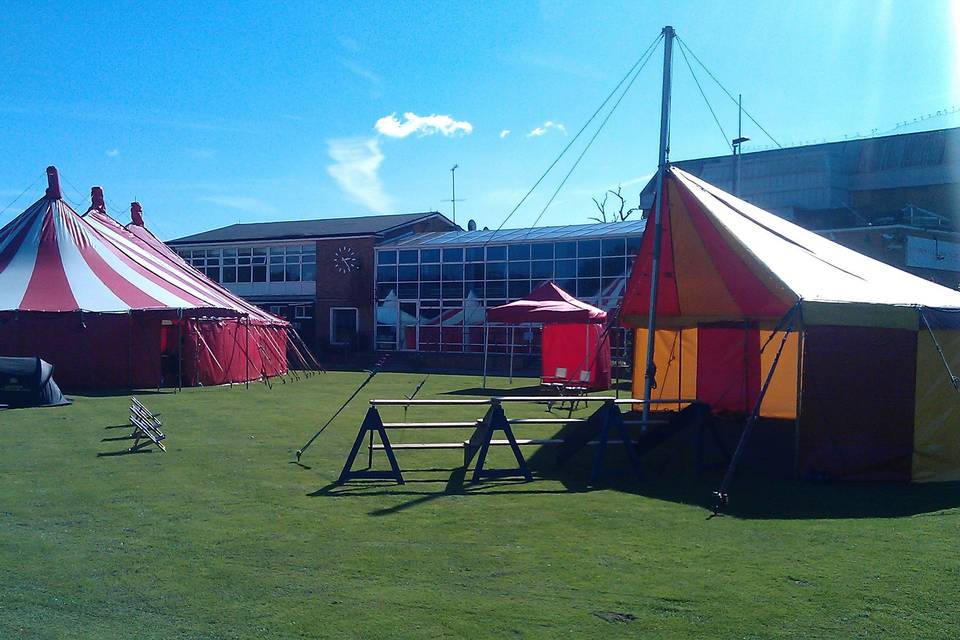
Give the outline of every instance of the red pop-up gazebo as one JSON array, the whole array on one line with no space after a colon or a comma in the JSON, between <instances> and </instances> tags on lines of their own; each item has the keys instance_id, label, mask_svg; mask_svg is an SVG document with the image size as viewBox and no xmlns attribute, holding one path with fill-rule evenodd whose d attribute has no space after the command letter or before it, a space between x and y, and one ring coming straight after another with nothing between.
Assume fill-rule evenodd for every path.
<instances>
[{"instance_id":1,"label":"red pop-up gazebo","mask_svg":"<svg viewBox=\"0 0 960 640\"><path fill-rule=\"evenodd\" d=\"M489 308L486 313L487 322L514 324L542 323L542 378L544 382L559 383L583 383L591 390L608 389L611 381L611 357L609 340L604 328L608 313L573 297L552 282L545 282L536 288L526 297L507 304ZM484 353L484 384L486 379L488 344L485 336ZM511 340L511 372L512 368L512 338Z\"/></svg>"}]
</instances>

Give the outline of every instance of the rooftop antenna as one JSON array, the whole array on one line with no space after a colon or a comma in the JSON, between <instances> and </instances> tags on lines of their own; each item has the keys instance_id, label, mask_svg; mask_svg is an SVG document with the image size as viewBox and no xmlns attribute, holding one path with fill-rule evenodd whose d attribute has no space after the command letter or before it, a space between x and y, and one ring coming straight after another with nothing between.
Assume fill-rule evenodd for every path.
<instances>
[{"instance_id":1,"label":"rooftop antenna","mask_svg":"<svg viewBox=\"0 0 960 640\"><path fill-rule=\"evenodd\" d=\"M452 203L452 220L455 225L456 223L456 203L464 201L463 199L456 199L455 178L455 171L460 165L456 164L450 169L451 174L452 198L448 201Z\"/></svg>"},{"instance_id":2,"label":"rooftop antenna","mask_svg":"<svg viewBox=\"0 0 960 640\"><path fill-rule=\"evenodd\" d=\"M740 193L741 175L741 159L742 151L741 147L743 143L749 141L750 137L744 137L742 133L742 94L738 94L738 136L732 142L735 163L734 186L733 195L739 197Z\"/></svg>"}]
</instances>

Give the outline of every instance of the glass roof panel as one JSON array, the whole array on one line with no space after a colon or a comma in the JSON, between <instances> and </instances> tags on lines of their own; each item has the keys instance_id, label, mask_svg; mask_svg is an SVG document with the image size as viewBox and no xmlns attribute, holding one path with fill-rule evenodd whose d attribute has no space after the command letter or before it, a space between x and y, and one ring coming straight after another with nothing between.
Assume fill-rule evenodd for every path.
<instances>
[{"instance_id":1,"label":"glass roof panel","mask_svg":"<svg viewBox=\"0 0 960 640\"><path fill-rule=\"evenodd\" d=\"M534 240L540 241L572 238L581 239L616 236L629 236L642 234L645 227L646 220L639 219L613 223L596 223L590 224L512 229L479 231L455 231L422 233L385 241L376 248L402 247L406 248L421 247L434 247L440 245L454 245L465 246L498 243L524 242Z\"/></svg>"}]
</instances>

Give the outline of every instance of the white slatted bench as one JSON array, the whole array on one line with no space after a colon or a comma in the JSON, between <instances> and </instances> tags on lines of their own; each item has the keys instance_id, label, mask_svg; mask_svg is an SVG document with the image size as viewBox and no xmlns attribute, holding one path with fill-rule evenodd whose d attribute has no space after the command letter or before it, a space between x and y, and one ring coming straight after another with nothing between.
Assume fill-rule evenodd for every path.
<instances>
[{"instance_id":1,"label":"white slatted bench","mask_svg":"<svg viewBox=\"0 0 960 640\"><path fill-rule=\"evenodd\" d=\"M162 442L166 437L161 428L160 414L152 412L135 397L131 397L129 421L134 428L130 437L134 439L134 443L127 451L134 452L151 445L156 445L160 450L165 452L166 448Z\"/></svg>"}]
</instances>

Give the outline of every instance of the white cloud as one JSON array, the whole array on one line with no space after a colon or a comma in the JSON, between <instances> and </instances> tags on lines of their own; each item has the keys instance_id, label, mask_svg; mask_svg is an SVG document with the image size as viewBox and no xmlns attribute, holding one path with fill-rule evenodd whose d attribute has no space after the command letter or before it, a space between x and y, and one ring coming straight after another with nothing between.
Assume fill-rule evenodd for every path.
<instances>
[{"instance_id":1,"label":"white cloud","mask_svg":"<svg viewBox=\"0 0 960 640\"><path fill-rule=\"evenodd\" d=\"M116 148L112 148L105 151L105 154L109 157L116 157L120 155L120 150Z\"/></svg>"},{"instance_id":2,"label":"white cloud","mask_svg":"<svg viewBox=\"0 0 960 640\"><path fill-rule=\"evenodd\" d=\"M544 135L553 130L554 130L566 135L566 130L565 125L548 120L541 126L536 127L527 134L527 137L539 137Z\"/></svg>"},{"instance_id":3,"label":"white cloud","mask_svg":"<svg viewBox=\"0 0 960 640\"><path fill-rule=\"evenodd\" d=\"M431 135L438 133L448 137L453 136L470 134L473 130L473 125L466 121L456 121L448 115L438 115L420 116L411 112L405 112L403 116L403 121L399 120L394 113L383 117L376 121L375 126L376 131L385 136L395 138L404 138L415 133L420 137Z\"/></svg>"},{"instance_id":4,"label":"white cloud","mask_svg":"<svg viewBox=\"0 0 960 640\"><path fill-rule=\"evenodd\" d=\"M254 197L236 196L206 196L198 199L201 201L244 212L261 215L270 215L278 213L277 208L269 203Z\"/></svg>"},{"instance_id":5,"label":"white cloud","mask_svg":"<svg viewBox=\"0 0 960 640\"><path fill-rule=\"evenodd\" d=\"M500 132L499 137L501 139L503 139L510 135L511 131L512 130L506 129L505 129Z\"/></svg>"},{"instance_id":6,"label":"white cloud","mask_svg":"<svg viewBox=\"0 0 960 640\"><path fill-rule=\"evenodd\" d=\"M336 163L327 166L327 171L334 179L349 199L364 205L375 212L382 213L388 211L391 205L391 199L385 193L377 171L384 160L377 138L342 138L327 140L329 157Z\"/></svg>"}]
</instances>

